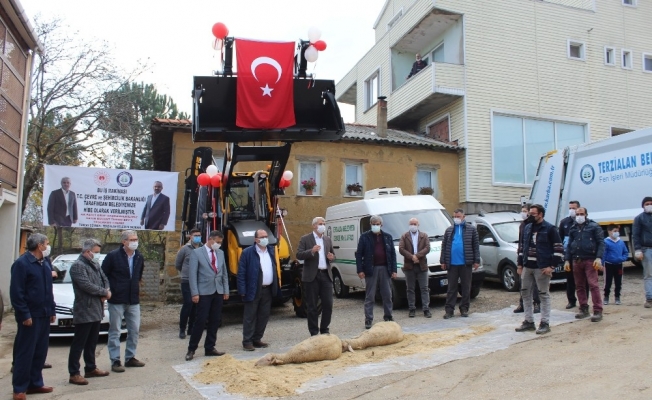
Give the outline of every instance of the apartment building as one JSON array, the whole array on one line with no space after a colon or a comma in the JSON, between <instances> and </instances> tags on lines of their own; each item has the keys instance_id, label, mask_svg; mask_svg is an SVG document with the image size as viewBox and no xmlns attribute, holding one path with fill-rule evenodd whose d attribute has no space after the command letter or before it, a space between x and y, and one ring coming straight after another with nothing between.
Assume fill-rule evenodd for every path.
<instances>
[{"instance_id":1,"label":"apartment building","mask_svg":"<svg viewBox=\"0 0 652 400\"><path fill-rule=\"evenodd\" d=\"M459 160L459 199L468 211L513 209L529 191L541 155L553 149L601 139L652 125L652 1L639 0L387 0L374 25L376 43L336 86L337 101L355 105L355 123L372 124L376 121L376 98L386 96L389 128L413 131L438 140L457 143L462 149ZM422 71L407 79L417 52L428 64Z\"/></svg>"}]
</instances>

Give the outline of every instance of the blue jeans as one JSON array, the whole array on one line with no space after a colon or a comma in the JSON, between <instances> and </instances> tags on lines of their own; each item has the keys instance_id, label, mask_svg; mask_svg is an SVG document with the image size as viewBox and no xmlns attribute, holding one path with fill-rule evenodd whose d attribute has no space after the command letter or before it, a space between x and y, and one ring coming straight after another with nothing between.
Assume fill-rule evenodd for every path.
<instances>
[{"instance_id":1,"label":"blue jeans","mask_svg":"<svg viewBox=\"0 0 652 400\"><path fill-rule=\"evenodd\" d=\"M646 300L652 300L652 248L647 248L642 250L644 254L644 257L642 261L643 268L644 286L645 290Z\"/></svg>"},{"instance_id":2,"label":"blue jeans","mask_svg":"<svg viewBox=\"0 0 652 400\"><path fill-rule=\"evenodd\" d=\"M127 334L125 356L125 362L135 357L138 340L140 324L140 304L115 304L109 303L108 307L110 324L108 338L107 346L112 365L116 361L120 361L120 329L123 316L126 322Z\"/></svg>"},{"instance_id":3,"label":"blue jeans","mask_svg":"<svg viewBox=\"0 0 652 400\"><path fill-rule=\"evenodd\" d=\"M194 323L196 314L196 305L192 302L192 298L190 289L189 282L181 282L181 289L183 300L183 304L180 313L180 332L188 332L188 335L192 333Z\"/></svg>"}]
</instances>

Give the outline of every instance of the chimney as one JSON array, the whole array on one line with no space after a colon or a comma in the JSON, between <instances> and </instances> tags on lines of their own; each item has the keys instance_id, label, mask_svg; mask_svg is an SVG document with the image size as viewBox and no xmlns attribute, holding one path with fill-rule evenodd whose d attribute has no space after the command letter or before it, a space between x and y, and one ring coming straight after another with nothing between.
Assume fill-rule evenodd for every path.
<instances>
[{"instance_id":1,"label":"chimney","mask_svg":"<svg viewBox=\"0 0 652 400\"><path fill-rule=\"evenodd\" d=\"M379 96L377 103L377 120L376 133L378 137L387 138L387 107L386 96Z\"/></svg>"}]
</instances>

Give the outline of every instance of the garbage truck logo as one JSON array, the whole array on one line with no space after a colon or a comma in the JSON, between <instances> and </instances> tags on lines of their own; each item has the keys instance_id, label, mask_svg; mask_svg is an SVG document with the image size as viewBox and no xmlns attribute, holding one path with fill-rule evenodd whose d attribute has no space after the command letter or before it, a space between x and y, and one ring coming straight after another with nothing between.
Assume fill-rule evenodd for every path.
<instances>
[{"instance_id":1,"label":"garbage truck logo","mask_svg":"<svg viewBox=\"0 0 652 400\"><path fill-rule=\"evenodd\" d=\"M580 175L580 177L583 183L588 185L592 183L595 177L595 173L594 169L591 165L587 164L581 168Z\"/></svg>"}]
</instances>

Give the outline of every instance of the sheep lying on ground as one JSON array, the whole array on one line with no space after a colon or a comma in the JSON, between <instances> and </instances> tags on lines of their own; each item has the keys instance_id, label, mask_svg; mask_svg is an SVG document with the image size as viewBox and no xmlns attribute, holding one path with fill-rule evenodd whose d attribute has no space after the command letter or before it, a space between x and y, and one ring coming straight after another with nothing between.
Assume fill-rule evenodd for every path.
<instances>
[{"instance_id":1,"label":"sheep lying on ground","mask_svg":"<svg viewBox=\"0 0 652 400\"><path fill-rule=\"evenodd\" d=\"M380 322L376 324L370 329L365 331L353 339L342 340L342 351L362 350L374 346L382 346L397 343L403 340L403 334L400 325L392 321L385 322Z\"/></svg>"},{"instance_id":2,"label":"sheep lying on ground","mask_svg":"<svg viewBox=\"0 0 652 400\"><path fill-rule=\"evenodd\" d=\"M342 341L336 335L328 334L323 335L316 335L299 343L291 348L288 352L280 354L268 353L256 362L255 366L280 365L292 363L302 363L326 360L334 360L340 357L342 350Z\"/></svg>"}]
</instances>

